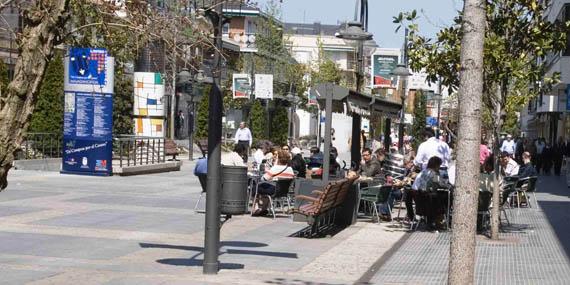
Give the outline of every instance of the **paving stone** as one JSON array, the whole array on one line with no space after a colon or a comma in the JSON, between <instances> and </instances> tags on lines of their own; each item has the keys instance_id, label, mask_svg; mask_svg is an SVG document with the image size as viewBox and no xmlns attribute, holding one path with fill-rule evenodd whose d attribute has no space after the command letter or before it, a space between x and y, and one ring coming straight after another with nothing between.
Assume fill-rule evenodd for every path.
<instances>
[{"instance_id":1,"label":"paving stone","mask_svg":"<svg viewBox=\"0 0 570 285\"><path fill-rule=\"evenodd\" d=\"M185 234L192 233L203 230L204 218L200 215L167 214L157 213L145 213L132 211L112 210L96 210L83 213L36 221L34 224L54 226L75 227L98 229L107 229L126 230L148 232L171 233L180 233Z\"/></svg>"},{"instance_id":2,"label":"paving stone","mask_svg":"<svg viewBox=\"0 0 570 285\"><path fill-rule=\"evenodd\" d=\"M486 238L478 238L476 252L477 259L475 273L476 284L567 284L570 279L570 266L568 246L570 242L568 235L570 231L569 212L570 200L564 180L553 177L540 177L537 198L540 207L515 209L507 209L511 224L500 237L500 242L486 240ZM372 284L446 284L449 258L449 246L450 232L435 233L416 231L402 246L380 269L372 280Z\"/></svg>"},{"instance_id":3,"label":"paving stone","mask_svg":"<svg viewBox=\"0 0 570 285\"><path fill-rule=\"evenodd\" d=\"M9 216L22 214L45 210L43 208L20 207L6 206L0 205L0 217L4 217Z\"/></svg>"},{"instance_id":4,"label":"paving stone","mask_svg":"<svg viewBox=\"0 0 570 285\"><path fill-rule=\"evenodd\" d=\"M37 234L0 232L0 254L12 254L44 256L49 257L75 258L86 259L107 259L116 258L141 249L137 243L126 241L105 239L74 237L53 235Z\"/></svg>"}]
</instances>

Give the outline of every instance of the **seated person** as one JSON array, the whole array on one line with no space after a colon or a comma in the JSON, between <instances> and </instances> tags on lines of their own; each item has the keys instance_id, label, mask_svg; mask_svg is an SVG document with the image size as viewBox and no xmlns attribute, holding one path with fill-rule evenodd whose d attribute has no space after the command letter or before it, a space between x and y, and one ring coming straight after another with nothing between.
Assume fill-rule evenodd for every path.
<instances>
[{"instance_id":1,"label":"seated person","mask_svg":"<svg viewBox=\"0 0 570 285\"><path fill-rule=\"evenodd\" d=\"M265 155L267 151L267 148L265 144L259 143L258 143L256 147L256 149L253 154L254 162L256 166L257 170L259 170L259 166L261 165L263 160L265 159Z\"/></svg>"},{"instance_id":2,"label":"seated person","mask_svg":"<svg viewBox=\"0 0 570 285\"><path fill-rule=\"evenodd\" d=\"M225 166L247 166L244 162L243 155L247 153L247 149L245 145L241 144L235 144L233 152L229 153L223 153L221 157L221 164Z\"/></svg>"},{"instance_id":3,"label":"seated person","mask_svg":"<svg viewBox=\"0 0 570 285\"><path fill-rule=\"evenodd\" d=\"M508 152L502 152L501 155L500 159L501 171L503 175L508 176L517 176L519 172L519 168L520 168L518 164L511 156Z\"/></svg>"},{"instance_id":4,"label":"seated person","mask_svg":"<svg viewBox=\"0 0 570 285\"><path fill-rule=\"evenodd\" d=\"M194 175L198 177L202 188L202 192L206 192L207 186L207 169L208 161L207 159L204 155L202 158L198 159L198 160L194 169Z\"/></svg>"},{"instance_id":5,"label":"seated person","mask_svg":"<svg viewBox=\"0 0 570 285\"><path fill-rule=\"evenodd\" d=\"M379 163L381 168L384 168L384 164L386 159L386 156L384 150L381 148L380 148L375 151L375 155L376 159Z\"/></svg>"},{"instance_id":6,"label":"seated person","mask_svg":"<svg viewBox=\"0 0 570 285\"><path fill-rule=\"evenodd\" d=\"M359 172L360 176L373 177L381 173L381 169L380 164L377 159L373 158L372 155L372 151L368 148L364 148L362 152L362 160Z\"/></svg>"},{"instance_id":7,"label":"seated person","mask_svg":"<svg viewBox=\"0 0 570 285\"><path fill-rule=\"evenodd\" d=\"M524 178L537 176L537 173L534 167L531 162L531 155L529 152L525 152L522 154L523 164L519 169L518 174L519 178Z\"/></svg>"},{"instance_id":8,"label":"seated person","mask_svg":"<svg viewBox=\"0 0 570 285\"><path fill-rule=\"evenodd\" d=\"M412 187L413 190L418 192L415 193L416 205L416 210L423 213L426 217L429 230L441 228L446 205L447 207L447 194L442 192L438 192L437 189L444 188L450 188L451 186L442 180L439 173L442 162L441 158L434 156L429 159L426 167L416 178Z\"/></svg>"},{"instance_id":9,"label":"seated person","mask_svg":"<svg viewBox=\"0 0 570 285\"><path fill-rule=\"evenodd\" d=\"M324 156L322 152L320 152L319 148L315 147L311 147L310 152L310 157L309 168L318 167L322 166L323 160L323 156Z\"/></svg>"},{"instance_id":10,"label":"seated person","mask_svg":"<svg viewBox=\"0 0 570 285\"><path fill-rule=\"evenodd\" d=\"M301 153L301 149L297 148L299 147L294 147L291 151L292 156L293 156L291 160L291 166L293 170L298 172L297 177L305 178L306 176L306 172L307 168L306 163Z\"/></svg>"},{"instance_id":11,"label":"seated person","mask_svg":"<svg viewBox=\"0 0 570 285\"><path fill-rule=\"evenodd\" d=\"M277 164L273 165L262 177L261 180L266 182L259 183L257 191L258 196L258 200L254 202L254 209L253 216L263 216L268 214L269 212L267 209L269 205L269 200L266 196L275 194L276 188L274 184L267 182L268 181L272 181L275 179L293 179L295 175L291 166L289 166L290 160L290 155L288 151L282 150L278 150L275 160Z\"/></svg>"}]
</instances>

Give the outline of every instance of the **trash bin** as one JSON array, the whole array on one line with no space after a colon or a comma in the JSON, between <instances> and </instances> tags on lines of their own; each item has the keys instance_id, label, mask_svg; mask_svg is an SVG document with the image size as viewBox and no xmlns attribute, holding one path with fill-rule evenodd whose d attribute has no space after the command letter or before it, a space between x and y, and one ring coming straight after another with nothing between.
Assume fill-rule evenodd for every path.
<instances>
[{"instance_id":1,"label":"trash bin","mask_svg":"<svg viewBox=\"0 0 570 285\"><path fill-rule=\"evenodd\" d=\"M246 213L247 207L246 203L248 202L247 191L248 184L247 167L235 166L222 166L222 182L221 205L221 213L228 215L242 215Z\"/></svg>"}]
</instances>

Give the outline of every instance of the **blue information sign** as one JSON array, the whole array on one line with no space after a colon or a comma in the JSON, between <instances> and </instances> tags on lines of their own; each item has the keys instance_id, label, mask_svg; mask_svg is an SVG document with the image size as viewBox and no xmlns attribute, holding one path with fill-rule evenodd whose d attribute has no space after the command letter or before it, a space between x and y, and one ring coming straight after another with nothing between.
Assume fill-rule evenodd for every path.
<instances>
[{"instance_id":1,"label":"blue information sign","mask_svg":"<svg viewBox=\"0 0 570 285\"><path fill-rule=\"evenodd\" d=\"M103 85L106 83L106 59L107 53L105 49L101 48L71 48L69 52L69 64L68 68L69 72L69 83L74 84Z\"/></svg>"},{"instance_id":2,"label":"blue information sign","mask_svg":"<svg viewBox=\"0 0 570 285\"><path fill-rule=\"evenodd\" d=\"M85 92L85 86L104 85L108 76L113 76L112 68L105 65L107 55L105 49L72 48L68 59L68 76L65 86L63 143L62 166L62 173L70 173L90 175L112 175L112 138L113 116L113 94L98 92Z\"/></svg>"}]
</instances>

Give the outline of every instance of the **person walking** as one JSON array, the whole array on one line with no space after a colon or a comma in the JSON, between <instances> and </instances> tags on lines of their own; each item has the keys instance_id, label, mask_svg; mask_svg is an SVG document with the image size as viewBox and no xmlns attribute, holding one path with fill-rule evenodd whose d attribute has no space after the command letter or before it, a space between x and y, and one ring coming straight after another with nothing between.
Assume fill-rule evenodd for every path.
<instances>
[{"instance_id":1,"label":"person walking","mask_svg":"<svg viewBox=\"0 0 570 285\"><path fill-rule=\"evenodd\" d=\"M543 164L543 153L546 146L544 139L545 138L538 138L535 143L535 151L536 151L535 155L535 159L536 165L535 165L537 173L540 174Z\"/></svg>"},{"instance_id":2,"label":"person walking","mask_svg":"<svg viewBox=\"0 0 570 285\"><path fill-rule=\"evenodd\" d=\"M552 148L552 155L554 167L554 173L557 177L561 175L561 169L564 156L565 152L566 143L564 141L562 137L559 137L557 142L555 142Z\"/></svg>"},{"instance_id":3,"label":"person walking","mask_svg":"<svg viewBox=\"0 0 570 285\"><path fill-rule=\"evenodd\" d=\"M507 152L510 156L514 158L515 151L516 147L516 144L512 137L512 135L508 134L506 138L507 139L503 141L500 150L502 152Z\"/></svg>"},{"instance_id":4,"label":"person walking","mask_svg":"<svg viewBox=\"0 0 570 285\"><path fill-rule=\"evenodd\" d=\"M481 169L483 169L483 165L488 157L491 155L491 150L490 152L488 145L487 147L487 142L483 139L481 139L480 148L480 165Z\"/></svg>"},{"instance_id":5,"label":"person walking","mask_svg":"<svg viewBox=\"0 0 570 285\"><path fill-rule=\"evenodd\" d=\"M252 135L250 129L246 127L246 123L244 122L240 122L239 128L236 132L235 135L234 140L236 144L239 144L244 146L246 151L244 153L244 160L246 163L248 159L249 149L252 144Z\"/></svg>"}]
</instances>

